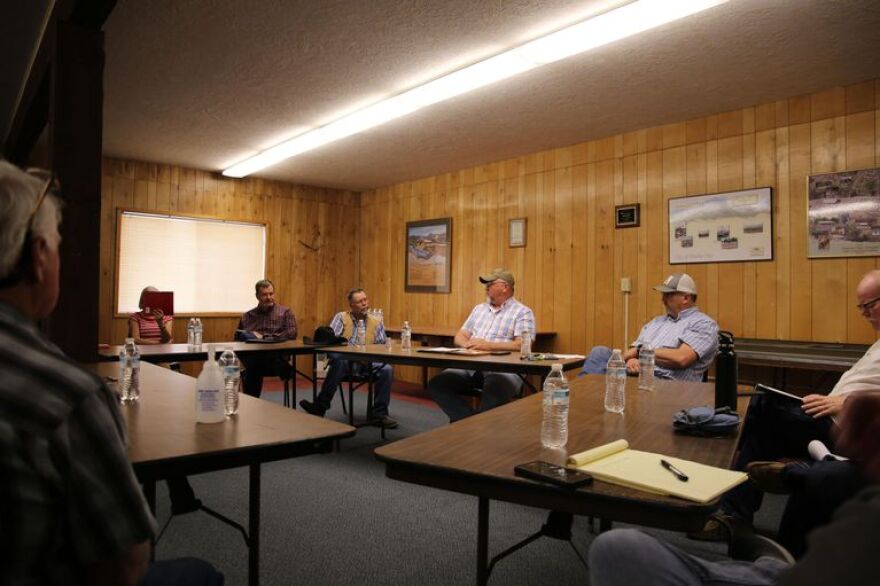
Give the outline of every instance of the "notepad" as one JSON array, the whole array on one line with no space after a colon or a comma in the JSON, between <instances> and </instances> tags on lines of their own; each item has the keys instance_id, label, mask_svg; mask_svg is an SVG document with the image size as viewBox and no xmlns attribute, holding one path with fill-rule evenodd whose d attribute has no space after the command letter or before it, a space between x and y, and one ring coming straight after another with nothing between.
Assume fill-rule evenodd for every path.
<instances>
[{"instance_id":1,"label":"notepad","mask_svg":"<svg viewBox=\"0 0 880 586\"><path fill-rule=\"evenodd\" d=\"M591 474L594 478L607 482L658 494L674 496L701 503L709 502L747 479L746 473L723 469L669 456L629 449L628 441L622 439L570 456L567 465ZM661 465L661 460L665 460L689 477L688 481L682 481Z\"/></svg>"},{"instance_id":2,"label":"notepad","mask_svg":"<svg viewBox=\"0 0 880 586\"><path fill-rule=\"evenodd\" d=\"M481 350L473 350L464 348L432 347L426 348L418 348L416 352L451 354L469 356L479 356L488 355L492 352Z\"/></svg>"}]
</instances>

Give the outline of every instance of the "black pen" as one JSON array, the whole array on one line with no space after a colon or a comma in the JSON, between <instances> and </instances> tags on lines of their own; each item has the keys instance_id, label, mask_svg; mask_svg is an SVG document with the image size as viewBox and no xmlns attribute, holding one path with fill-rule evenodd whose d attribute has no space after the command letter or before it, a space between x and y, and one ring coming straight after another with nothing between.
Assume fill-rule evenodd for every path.
<instances>
[{"instance_id":1,"label":"black pen","mask_svg":"<svg viewBox=\"0 0 880 586\"><path fill-rule=\"evenodd\" d=\"M678 480L686 482L690 478L686 475L674 466L669 462L661 458L660 464L665 468L671 472Z\"/></svg>"}]
</instances>

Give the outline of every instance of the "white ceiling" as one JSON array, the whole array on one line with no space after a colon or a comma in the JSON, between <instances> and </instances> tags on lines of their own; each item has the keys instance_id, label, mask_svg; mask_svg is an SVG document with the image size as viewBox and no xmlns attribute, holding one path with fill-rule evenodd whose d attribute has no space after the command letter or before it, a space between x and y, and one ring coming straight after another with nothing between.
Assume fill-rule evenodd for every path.
<instances>
[{"instance_id":1,"label":"white ceiling","mask_svg":"<svg viewBox=\"0 0 880 586\"><path fill-rule=\"evenodd\" d=\"M243 0L120 0L106 24L104 151L108 155L215 170L353 110L626 1L620 0ZM257 175L298 183L360 190L418 178L636 129L725 111L880 76L880 2L870 0L731 0L728 4L635 37L505 80L281 163Z\"/></svg>"}]
</instances>

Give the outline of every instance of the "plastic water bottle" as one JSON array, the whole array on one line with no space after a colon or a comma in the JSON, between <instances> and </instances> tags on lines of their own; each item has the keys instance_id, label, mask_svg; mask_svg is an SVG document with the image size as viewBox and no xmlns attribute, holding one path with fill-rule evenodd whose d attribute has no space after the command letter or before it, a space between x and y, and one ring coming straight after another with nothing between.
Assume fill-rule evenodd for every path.
<instances>
[{"instance_id":1,"label":"plastic water bottle","mask_svg":"<svg viewBox=\"0 0 880 586\"><path fill-rule=\"evenodd\" d=\"M531 333L527 330L523 330L520 335L521 337L521 357L527 357L531 356Z\"/></svg>"},{"instance_id":2,"label":"plastic water bottle","mask_svg":"<svg viewBox=\"0 0 880 586\"><path fill-rule=\"evenodd\" d=\"M225 415L229 416L238 414L239 404L240 362L232 350L232 346L226 346L219 360L219 365L223 373L224 381L225 403Z\"/></svg>"},{"instance_id":3,"label":"plastic water bottle","mask_svg":"<svg viewBox=\"0 0 880 586\"><path fill-rule=\"evenodd\" d=\"M188 351L193 352L195 349L195 318L190 318L187 325L187 341Z\"/></svg>"},{"instance_id":4,"label":"plastic water bottle","mask_svg":"<svg viewBox=\"0 0 880 586\"><path fill-rule=\"evenodd\" d=\"M640 347L639 354L639 369L638 388L644 390L653 390L654 384L655 350L648 344L644 344Z\"/></svg>"},{"instance_id":5,"label":"plastic water bottle","mask_svg":"<svg viewBox=\"0 0 880 586\"><path fill-rule=\"evenodd\" d=\"M401 330L401 350L406 352L411 351L412 345L412 331L410 325L408 321L405 321Z\"/></svg>"},{"instance_id":6,"label":"plastic water bottle","mask_svg":"<svg viewBox=\"0 0 880 586\"><path fill-rule=\"evenodd\" d=\"M201 320L197 317L194 324L194 351L200 351L201 349L203 338L203 326Z\"/></svg>"},{"instance_id":7,"label":"plastic water bottle","mask_svg":"<svg viewBox=\"0 0 880 586\"><path fill-rule=\"evenodd\" d=\"M356 348L361 350L365 350L366 338L366 328L364 320L358 320L355 337L355 344Z\"/></svg>"},{"instance_id":8,"label":"plastic water bottle","mask_svg":"<svg viewBox=\"0 0 880 586\"><path fill-rule=\"evenodd\" d=\"M214 423L224 421L225 417L224 384L224 378L220 367L215 358L214 344L208 344L208 357L196 382L196 419L198 423Z\"/></svg>"},{"instance_id":9,"label":"plastic water bottle","mask_svg":"<svg viewBox=\"0 0 880 586\"><path fill-rule=\"evenodd\" d=\"M617 413L623 413L625 406L626 366L620 349L614 349L612 355L607 364L606 377L606 388L604 404L606 411Z\"/></svg>"},{"instance_id":10,"label":"plastic water bottle","mask_svg":"<svg viewBox=\"0 0 880 586\"><path fill-rule=\"evenodd\" d=\"M133 338L125 338L125 342L123 347L120 352L120 366L119 387L120 397L123 402L130 402L137 401L140 395L139 382L139 369L140 355L139 350Z\"/></svg>"},{"instance_id":11,"label":"plastic water bottle","mask_svg":"<svg viewBox=\"0 0 880 586\"><path fill-rule=\"evenodd\" d=\"M543 415L541 431L541 442L544 447L554 449L563 447L567 444L568 432L568 419L570 391L568 382L563 373L561 364L557 363L552 365L552 369L545 381L543 387Z\"/></svg>"}]
</instances>

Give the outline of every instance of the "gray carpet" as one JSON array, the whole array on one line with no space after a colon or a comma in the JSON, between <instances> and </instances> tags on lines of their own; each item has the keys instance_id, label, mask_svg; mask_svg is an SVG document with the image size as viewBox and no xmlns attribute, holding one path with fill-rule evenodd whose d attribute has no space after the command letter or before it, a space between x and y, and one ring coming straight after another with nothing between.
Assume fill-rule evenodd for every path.
<instances>
[{"instance_id":1,"label":"gray carpet","mask_svg":"<svg viewBox=\"0 0 880 586\"><path fill-rule=\"evenodd\" d=\"M262 468L261 584L269 585L306 584L472 584L475 579L477 498L385 479L383 466L371 453L381 442L378 428L361 428L355 438L343 441L340 452L266 464ZM175 516L157 548L157 559L194 556L207 560L225 574L228 585L247 584L247 550L241 535L203 512ZM499 563L490 579L493 584L589 584L587 572L567 543L544 537ZM246 468L190 477L197 495L206 505L247 526L247 477ZM547 511L492 501L490 524L490 557L539 529ZM391 442L447 423L440 410L401 400L392 400L392 414L400 423L400 428L386 432ZM724 552L722 546L688 540L679 534L650 530L697 554L718 560ZM770 531L776 528L784 499L768 499L757 520L758 528ZM592 537L586 519L575 518L574 543L585 556ZM164 482L158 486L158 521L164 524L170 509ZM345 421L337 397L328 417ZM356 414L364 413L363 395L356 392ZM264 393L264 399L280 402L280 393ZM311 392L299 391L298 399L311 397Z\"/></svg>"}]
</instances>

